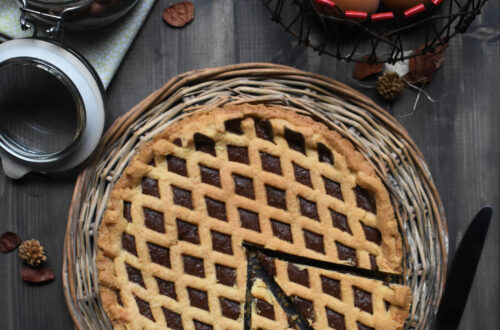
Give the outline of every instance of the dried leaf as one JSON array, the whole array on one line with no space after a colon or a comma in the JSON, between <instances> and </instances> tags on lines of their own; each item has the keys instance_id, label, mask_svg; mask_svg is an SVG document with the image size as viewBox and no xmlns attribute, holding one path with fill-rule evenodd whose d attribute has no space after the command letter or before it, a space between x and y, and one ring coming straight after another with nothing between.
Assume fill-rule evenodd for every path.
<instances>
[{"instance_id":1,"label":"dried leaf","mask_svg":"<svg viewBox=\"0 0 500 330\"><path fill-rule=\"evenodd\" d=\"M382 72L383 68L383 64L381 63L374 64L368 63L363 63L359 62L355 64L352 75L354 79L362 80L374 75ZM366 55L361 58L364 60L368 60L370 56L371 55Z\"/></svg>"},{"instance_id":2,"label":"dried leaf","mask_svg":"<svg viewBox=\"0 0 500 330\"><path fill-rule=\"evenodd\" d=\"M436 72L442 65L444 61L445 51L448 45L446 44L436 48L433 52L428 52L424 54L409 59L409 73L405 77L406 80L412 83L422 83L422 84L430 82L433 78ZM421 52L426 46L421 46L415 52Z\"/></svg>"},{"instance_id":3,"label":"dried leaf","mask_svg":"<svg viewBox=\"0 0 500 330\"><path fill-rule=\"evenodd\" d=\"M52 271L52 270L44 268L39 268L41 269L28 267L22 269L21 276L24 281L32 283L42 283L50 281L54 279L54 275Z\"/></svg>"},{"instance_id":4,"label":"dried leaf","mask_svg":"<svg viewBox=\"0 0 500 330\"><path fill-rule=\"evenodd\" d=\"M176 3L169 7L164 10L162 15L165 22L172 26L177 27L183 27L194 19L194 6L192 2L186 1Z\"/></svg>"},{"instance_id":5,"label":"dried leaf","mask_svg":"<svg viewBox=\"0 0 500 330\"><path fill-rule=\"evenodd\" d=\"M17 248L22 242L21 238L15 233L11 232L4 232L0 237L0 250L4 253L10 252L11 251Z\"/></svg>"}]
</instances>

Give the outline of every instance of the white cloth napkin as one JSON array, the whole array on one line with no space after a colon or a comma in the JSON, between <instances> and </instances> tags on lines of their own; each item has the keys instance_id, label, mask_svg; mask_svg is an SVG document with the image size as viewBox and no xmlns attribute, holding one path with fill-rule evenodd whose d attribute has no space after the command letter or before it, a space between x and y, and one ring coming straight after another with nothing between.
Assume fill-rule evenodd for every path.
<instances>
[{"instance_id":1,"label":"white cloth napkin","mask_svg":"<svg viewBox=\"0 0 500 330\"><path fill-rule=\"evenodd\" d=\"M130 46L151 9L155 0L140 0L134 9L123 18L109 26L95 31L85 32L65 32L65 42L83 55L94 67L101 79L106 89ZM20 13L16 0L0 0L0 32L12 38L17 38L30 36L33 32L21 30L19 21Z\"/></svg>"}]
</instances>

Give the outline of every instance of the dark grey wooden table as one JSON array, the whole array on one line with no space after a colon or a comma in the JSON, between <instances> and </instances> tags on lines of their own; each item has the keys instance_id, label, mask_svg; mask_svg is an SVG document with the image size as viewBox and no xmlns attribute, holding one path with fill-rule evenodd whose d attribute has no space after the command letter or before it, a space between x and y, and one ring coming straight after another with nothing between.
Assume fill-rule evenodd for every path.
<instances>
[{"instance_id":1,"label":"dark grey wooden table","mask_svg":"<svg viewBox=\"0 0 500 330\"><path fill-rule=\"evenodd\" d=\"M406 90L402 97L391 105L377 98L373 90L362 90L384 107L402 122L421 149L426 158L443 201L448 221L451 258L468 224L479 209L487 203L496 209L460 329L500 329L500 226L499 222L500 198L500 3L491 0L468 34L456 37L449 47L445 64L427 90L432 96L448 95L436 104L423 99L414 114L408 117L416 94ZM173 76L188 70L243 62L256 61L280 63L322 74L354 86L350 76L352 65L327 57L322 57L300 45L279 26L271 22L269 14L257 0L196 0L196 20L184 29L173 29L162 23L161 10L175 1L163 0L157 2L108 90L109 100L107 125ZM42 286L27 285L20 280L21 261L13 254L0 254L0 329L71 329L72 323L63 296L61 278L62 250L67 214L76 174L61 176L30 175L18 181L9 180L0 171L0 232L9 230L17 232L25 238L35 237L45 245L49 260L48 264L56 272L56 281Z\"/></svg>"}]
</instances>

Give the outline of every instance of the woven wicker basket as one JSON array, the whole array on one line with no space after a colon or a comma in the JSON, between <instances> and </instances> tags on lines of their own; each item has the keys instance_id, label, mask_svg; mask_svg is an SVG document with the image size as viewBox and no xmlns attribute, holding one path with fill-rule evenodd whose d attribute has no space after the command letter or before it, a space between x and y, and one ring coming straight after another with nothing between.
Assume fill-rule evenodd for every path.
<instances>
[{"instance_id":1,"label":"woven wicker basket","mask_svg":"<svg viewBox=\"0 0 500 330\"><path fill-rule=\"evenodd\" d=\"M441 202L422 155L404 129L395 119L369 99L356 91L332 79L284 66L261 63L250 63L195 71L182 74L172 79L117 120L104 136L98 149L82 171L77 180L69 213L64 247L63 274L64 291L69 310L78 329L110 329L110 324L100 302L95 261L96 249L96 233L104 212L111 189L138 148L186 113L209 107L215 107L229 103L250 103L279 104L293 111L314 116L348 139L367 157L386 184L391 194L396 215L404 238L404 280L413 289L414 299L406 328L424 329L432 320L443 289L446 270L447 252L447 229Z\"/></svg>"}]
</instances>

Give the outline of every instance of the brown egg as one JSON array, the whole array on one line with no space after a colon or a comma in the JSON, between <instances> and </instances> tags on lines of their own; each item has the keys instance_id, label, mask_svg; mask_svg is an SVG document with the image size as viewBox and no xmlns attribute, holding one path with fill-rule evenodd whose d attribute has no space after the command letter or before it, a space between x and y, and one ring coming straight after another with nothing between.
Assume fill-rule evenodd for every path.
<instances>
[{"instance_id":1,"label":"brown egg","mask_svg":"<svg viewBox=\"0 0 500 330\"><path fill-rule=\"evenodd\" d=\"M337 6L338 7L343 11L360 11L370 13L370 14L376 12L377 9L380 3L380 0L333 0Z\"/></svg>"},{"instance_id":2,"label":"brown egg","mask_svg":"<svg viewBox=\"0 0 500 330\"><path fill-rule=\"evenodd\" d=\"M382 0L382 1L387 8L393 11L397 12L401 12L406 10L421 3L427 4L432 2L430 1L432 0Z\"/></svg>"}]
</instances>

